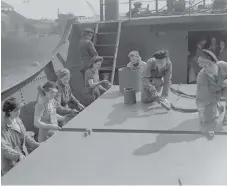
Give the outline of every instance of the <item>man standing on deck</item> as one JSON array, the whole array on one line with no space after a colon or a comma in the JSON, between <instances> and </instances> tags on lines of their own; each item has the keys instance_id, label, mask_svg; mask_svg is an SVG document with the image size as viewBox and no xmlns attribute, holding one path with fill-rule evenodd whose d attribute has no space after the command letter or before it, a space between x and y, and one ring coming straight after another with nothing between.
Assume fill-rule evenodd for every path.
<instances>
[{"instance_id":1,"label":"man standing on deck","mask_svg":"<svg viewBox=\"0 0 227 186\"><path fill-rule=\"evenodd\" d=\"M84 82L84 78L85 72L91 65L91 60L93 57L98 55L98 54L92 41L91 42L93 35L94 37L94 31L92 29L88 28L87 28L83 30L83 34L81 39L79 43L80 58L82 63L82 67L81 72L83 79Z\"/></svg>"}]
</instances>

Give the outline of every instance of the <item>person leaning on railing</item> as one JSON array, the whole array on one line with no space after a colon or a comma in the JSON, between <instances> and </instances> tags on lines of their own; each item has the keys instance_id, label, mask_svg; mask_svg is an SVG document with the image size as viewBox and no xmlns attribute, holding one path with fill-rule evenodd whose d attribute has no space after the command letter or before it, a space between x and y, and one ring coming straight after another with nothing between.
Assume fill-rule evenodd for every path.
<instances>
[{"instance_id":1,"label":"person leaning on railing","mask_svg":"<svg viewBox=\"0 0 227 186\"><path fill-rule=\"evenodd\" d=\"M49 81L43 85L39 86L38 89L39 92L37 102L35 106L34 120L34 124L39 130L38 137L38 141L41 142L45 141L47 139L52 136L55 132L56 131L61 130L61 127L58 126L58 122L64 123L68 120L67 115L65 116L60 116L56 111L56 106L57 106L56 102L55 97L58 91L58 87L56 83L54 82Z\"/></svg>"},{"instance_id":2,"label":"person leaning on railing","mask_svg":"<svg viewBox=\"0 0 227 186\"><path fill-rule=\"evenodd\" d=\"M106 89L100 84L106 84L108 88L112 85L110 83L108 80L104 80L100 81L99 76L99 69L101 68L103 60L103 58L99 56L94 56L91 60L92 64L91 68L87 69L85 73L85 94L87 98L88 101L89 99L89 102L92 102L98 98L101 94L101 93L106 92Z\"/></svg>"},{"instance_id":3,"label":"person leaning on railing","mask_svg":"<svg viewBox=\"0 0 227 186\"><path fill-rule=\"evenodd\" d=\"M69 84L70 76L70 71L67 69L66 68L59 70L57 73L58 81L57 79L58 92L55 98L57 102L57 113L60 115L66 115L68 114L75 115L77 114L85 108L79 101L79 100L75 98L75 97L72 93L71 88ZM70 103L76 104L76 106L78 107L78 111L77 109L71 109L69 106Z\"/></svg>"},{"instance_id":4,"label":"person leaning on railing","mask_svg":"<svg viewBox=\"0 0 227 186\"><path fill-rule=\"evenodd\" d=\"M1 142L2 162L2 166L1 171L2 175L6 174L9 170L13 168L18 162L22 160L30 153L40 145L40 143L38 143L27 133L22 121L19 116L20 114L20 109L22 105L22 104L18 103L16 99L13 96L5 101L3 105L3 109L2 109L5 114L4 119L1 126Z\"/></svg>"}]
</instances>

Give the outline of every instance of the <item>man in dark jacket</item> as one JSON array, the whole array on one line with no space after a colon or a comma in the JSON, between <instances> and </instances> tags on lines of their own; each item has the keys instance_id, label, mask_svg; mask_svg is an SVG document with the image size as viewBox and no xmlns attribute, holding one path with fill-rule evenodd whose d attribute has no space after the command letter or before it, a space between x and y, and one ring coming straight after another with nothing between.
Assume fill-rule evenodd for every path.
<instances>
[{"instance_id":1,"label":"man in dark jacket","mask_svg":"<svg viewBox=\"0 0 227 186\"><path fill-rule=\"evenodd\" d=\"M88 28L87 28L83 30L83 35L79 43L80 58L82 63L82 67L81 72L83 79L84 80L85 71L89 68L91 64L91 60L93 57L98 55L98 54L92 41L91 40L94 35L94 31L92 29Z\"/></svg>"}]
</instances>

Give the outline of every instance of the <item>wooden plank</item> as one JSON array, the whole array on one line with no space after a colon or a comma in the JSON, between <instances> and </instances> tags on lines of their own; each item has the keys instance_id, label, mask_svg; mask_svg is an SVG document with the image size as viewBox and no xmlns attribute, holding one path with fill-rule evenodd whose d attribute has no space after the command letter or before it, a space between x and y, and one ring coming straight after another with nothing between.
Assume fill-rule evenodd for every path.
<instances>
[{"instance_id":1,"label":"wooden plank","mask_svg":"<svg viewBox=\"0 0 227 186\"><path fill-rule=\"evenodd\" d=\"M2 178L2 185L74 185L79 184L83 185L102 184L106 185L115 184L125 184L129 185L138 184L145 184L154 185L163 184L174 185L178 184L178 179L180 179L183 185L216 185L220 184L227 185L227 179L226 175L227 169L227 141L226 136L217 137L212 141L208 141L203 137L196 135L136 134L128 134L94 133L90 136L86 138L83 137L83 133L59 132L40 147Z\"/></svg>"}]
</instances>

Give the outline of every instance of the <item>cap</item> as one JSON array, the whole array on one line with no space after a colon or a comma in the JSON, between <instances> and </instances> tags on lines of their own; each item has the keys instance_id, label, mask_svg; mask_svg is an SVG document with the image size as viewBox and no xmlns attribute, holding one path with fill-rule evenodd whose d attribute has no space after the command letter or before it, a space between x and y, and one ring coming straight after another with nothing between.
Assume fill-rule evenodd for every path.
<instances>
[{"instance_id":1,"label":"cap","mask_svg":"<svg viewBox=\"0 0 227 186\"><path fill-rule=\"evenodd\" d=\"M168 56L168 51L164 50L162 50L155 52L153 55L153 56L156 60L157 59L161 60L167 58Z\"/></svg>"},{"instance_id":2,"label":"cap","mask_svg":"<svg viewBox=\"0 0 227 186\"><path fill-rule=\"evenodd\" d=\"M3 107L3 112L7 112L5 113L9 112L7 113L14 111L16 109L20 108L24 105L23 103L19 103L16 99L17 98L12 97L10 98L9 98L4 102Z\"/></svg>"},{"instance_id":3,"label":"cap","mask_svg":"<svg viewBox=\"0 0 227 186\"><path fill-rule=\"evenodd\" d=\"M86 32L90 32L94 33L94 30L90 28L86 28L82 31Z\"/></svg>"}]
</instances>

